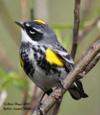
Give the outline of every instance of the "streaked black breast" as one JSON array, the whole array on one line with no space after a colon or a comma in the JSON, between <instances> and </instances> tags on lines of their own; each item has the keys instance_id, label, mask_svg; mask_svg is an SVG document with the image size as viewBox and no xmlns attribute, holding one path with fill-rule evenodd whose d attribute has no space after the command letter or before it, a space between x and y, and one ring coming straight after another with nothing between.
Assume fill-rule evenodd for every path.
<instances>
[{"instance_id":1,"label":"streaked black breast","mask_svg":"<svg viewBox=\"0 0 100 115\"><path fill-rule=\"evenodd\" d=\"M27 75L32 76L33 76L35 69L31 61L28 56L29 54L28 55L30 48L30 44L26 43L27 44L22 44L20 49L20 53L21 59L23 63L23 68Z\"/></svg>"}]
</instances>

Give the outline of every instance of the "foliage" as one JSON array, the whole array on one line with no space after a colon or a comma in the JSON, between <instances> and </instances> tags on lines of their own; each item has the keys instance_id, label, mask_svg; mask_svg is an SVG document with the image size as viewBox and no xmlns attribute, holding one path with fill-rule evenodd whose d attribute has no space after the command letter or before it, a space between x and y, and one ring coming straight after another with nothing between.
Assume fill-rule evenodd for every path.
<instances>
[{"instance_id":1,"label":"foliage","mask_svg":"<svg viewBox=\"0 0 100 115\"><path fill-rule=\"evenodd\" d=\"M3 69L0 69L0 90L5 89L7 90L11 87L15 87L21 90L23 90L27 87L28 83L26 79L24 79L24 77L19 74L18 73L13 71L11 72L4 71Z\"/></svg>"}]
</instances>

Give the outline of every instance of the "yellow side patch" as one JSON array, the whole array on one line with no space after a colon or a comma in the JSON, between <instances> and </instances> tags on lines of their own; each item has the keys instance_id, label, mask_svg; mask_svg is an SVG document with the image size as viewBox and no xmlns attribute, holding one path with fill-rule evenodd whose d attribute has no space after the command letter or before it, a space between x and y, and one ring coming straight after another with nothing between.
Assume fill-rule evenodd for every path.
<instances>
[{"instance_id":1,"label":"yellow side patch","mask_svg":"<svg viewBox=\"0 0 100 115\"><path fill-rule=\"evenodd\" d=\"M46 59L50 64L54 64L60 66L64 66L63 62L62 62L59 58L49 47L46 51Z\"/></svg>"},{"instance_id":2,"label":"yellow side patch","mask_svg":"<svg viewBox=\"0 0 100 115\"><path fill-rule=\"evenodd\" d=\"M35 20L33 21L39 24L46 24L45 21L41 20Z\"/></svg>"},{"instance_id":3,"label":"yellow side patch","mask_svg":"<svg viewBox=\"0 0 100 115\"><path fill-rule=\"evenodd\" d=\"M22 67L24 67L24 63L22 59L21 58L20 56L20 63Z\"/></svg>"}]
</instances>

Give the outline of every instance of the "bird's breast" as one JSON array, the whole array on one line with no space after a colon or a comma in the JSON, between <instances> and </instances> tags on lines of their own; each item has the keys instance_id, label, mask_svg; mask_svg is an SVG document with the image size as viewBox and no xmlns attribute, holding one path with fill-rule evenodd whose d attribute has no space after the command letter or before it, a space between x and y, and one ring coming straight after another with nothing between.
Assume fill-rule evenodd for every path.
<instances>
[{"instance_id":1,"label":"bird's breast","mask_svg":"<svg viewBox=\"0 0 100 115\"><path fill-rule=\"evenodd\" d=\"M33 61L34 63L34 58L33 51L30 47L26 46L28 47L22 46L21 45L20 52L20 63L22 67L28 76L31 75L33 75L34 71L35 71Z\"/></svg>"}]
</instances>

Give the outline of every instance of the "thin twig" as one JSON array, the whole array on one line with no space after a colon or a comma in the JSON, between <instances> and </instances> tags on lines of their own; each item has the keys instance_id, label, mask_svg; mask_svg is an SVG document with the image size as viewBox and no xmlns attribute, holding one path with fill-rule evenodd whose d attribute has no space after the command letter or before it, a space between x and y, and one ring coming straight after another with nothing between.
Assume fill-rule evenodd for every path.
<instances>
[{"instance_id":1,"label":"thin twig","mask_svg":"<svg viewBox=\"0 0 100 115\"><path fill-rule=\"evenodd\" d=\"M23 93L24 97L23 95L23 105L25 103L28 98L28 89L27 87Z\"/></svg>"},{"instance_id":2,"label":"thin twig","mask_svg":"<svg viewBox=\"0 0 100 115\"><path fill-rule=\"evenodd\" d=\"M38 102L38 98L36 98L36 97L38 90L37 86L35 84L33 87L33 93L30 106L33 108L34 105L35 107L37 100ZM34 11L32 7L30 10L30 15L31 21L34 20Z\"/></svg>"},{"instance_id":3,"label":"thin twig","mask_svg":"<svg viewBox=\"0 0 100 115\"><path fill-rule=\"evenodd\" d=\"M41 95L39 91L38 93L38 89L36 85L33 87L33 92L31 100L29 105L27 105L29 106L27 107L31 109L27 109L24 113L24 115L27 115L32 112L38 103L40 95ZM37 95L38 95L38 96L37 97Z\"/></svg>"},{"instance_id":4,"label":"thin twig","mask_svg":"<svg viewBox=\"0 0 100 115\"><path fill-rule=\"evenodd\" d=\"M91 59L90 63L87 63L84 67L82 71L83 72L80 72L77 76L78 79L82 79L93 67L97 64L98 61L99 63L100 57L100 53L98 53L95 57L91 58ZM99 41L100 36L99 34L97 38Z\"/></svg>"},{"instance_id":5,"label":"thin twig","mask_svg":"<svg viewBox=\"0 0 100 115\"><path fill-rule=\"evenodd\" d=\"M82 2L81 15L81 20L82 22L85 21L91 12L92 8L93 3L94 5L94 0L83 0Z\"/></svg>"},{"instance_id":6,"label":"thin twig","mask_svg":"<svg viewBox=\"0 0 100 115\"><path fill-rule=\"evenodd\" d=\"M28 0L20 0L21 10L21 17L24 22L27 18L27 16L28 6L27 8L28 4Z\"/></svg>"},{"instance_id":7,"label":"thin twig","mask_svg":"<svg viewBox=\"0 0 100 115\"><path fill-rule=\"evenodd\" d=\"M52 115L58 115L58 114L60 107L63 97L62 97L59 101L58 100L54 106L53 110Z\"/></svg>"},{"instance_id":8,"label":"thin twig","mask_svg":"<svg viewBox=\"0 0 100 115\"><path fill-rule=\"evenodd\" d=\"M31 100L29 105L28 106L30 109L25 110L24 115L27 115L32 112L33 108L35 108L35 106L36 106L39 99L39 97L36 97L37 93L39 93L38 90L37 86L35 84L33 87L33 91L31 92L33 92ZM33 8L31 8L30 11L30 16L31 22L34 18L34 15ZM24 102L26 102L26 100L27 100L25 95L24 94L24 99L25 97ZM27 94L28 92L26 90L25 94ZM23 3L23 0L22 1ZM25 5L24 4L24 6L25 6ZM39 96L40 96L41 95L39 95Z\"/></svg>"},{"instance_id":9,"label":"thin twig","mask_svg":"<svg viewBox=\"0 0 100 115\"><path fill-rule=\"evenodd\" d=\"M99 52L100 54L100 37L99 35L99 39L91 45L91 46L82 57L73 70L69 73L64 81L64 88L62 92L64 92L60 95L64 96L63 95L70 87L77 78L77 76L81 71L82 73L83 68L88 64L86 63L90 63L91 59L93 59L93 57L95 57ZM54 97L55 96L51 97L53 96L49 96L48 99L47 99L42 102L40 103L42 103L41 106L39 106L37 110L34 111L32 115L45 115L45 113L47 113L50 109L57 101Z\"/></svg>"},{"instance_id":10,"label":"thin twig","mask_svg":"<svg viewBox=\"0 0 100 115\"><path fill-rule=\"evenodd\" d=\"M74 13L74 21L73 34L73 41L71 53L73 60L75 57L77 49L77 44L78 46L77 42L78 44L78 33L79 29L80 17L80 4L81 0L75 0ZM55 115L57 115L61 104L63 98L57 103L56 103L54 107L55 107L53 113L55 113Z\"/></svg>"},{"instance_id":11,"label":"thin twig","mask_svg":"<svg viewBox=\"0 0 100 115\"><path fill-rule=\"evenodd\" d=\"M23 108L26 108L27 107L27 103L26 105L29 95L28 94L28 88L27 86L23 93L23 102L22 100L23 104ZM24 111L23 110L23 115L26 115Z\"/></svg>"},{"instance_id":12,"label":"thin twig","mask_svg":"<svg viewBox=\"0 0 100 115\"><path fill-rule=\"evenodd\" d=\"M27 18L27 8L28 0L20 0L21 13L21 17L22 21L25 21ZM28 84L25 90L24 89L23 98L23 107L26 108L27 108L28 105L24 103L27 103L29 97L28 92ZM25 115L26 115L26 109L25 112L24 110L22 114Z\"/></svg>"},{"instance_id":13,"label":"thin twig","mask_svg":"<svg viewBox=\"0 0 100 115\"><path fill-rule=\"evenodd\" d=\"M83 38L87 36L87 33L88 35L97 24L100 19L100 16L96 18L91 24L87 26L82 30L79 31L79 35L78 39L79 43Z\"/></svg>"},{"instance_id":14,"label":"thin twig","mask_svg":"<svg viewBox=\"0 0 100 115\"><path fill-rule=\"evenodd\" d=\"M78 38L78 31L79 33L78 29L79 30L80 16L80 0L75 0L75 4L74 13L74 22L73 35L73 41L71 53L73 60L75 58L76 50L77 50Z\"/></svg>"},{"instance_id":15,"label":"thin twig","mask_svg":"<svg viewBox=\"0 0 100 115\"><path fill-rule=\"evenodd\" d=\"M4 0L0 0L0 21L2 21L2 22L5 27L6 31L7 30L6 34L8 32L10 36L13 41L13 42L15 45L16 48L18 45L18 37L19 39L17 28L16 29L14 22L13 24L14 21L12 17L13 17L9 11L9 10L5 4Z\"/></svg>"},{"instance_id":16,"label":"thin twig","mask_svg":"<svg viewBox=\"0 0 100 115\"><path fill-rule=\"evenodd\" d=\"M79 73L79 78L83 78L90 70L92 70L93 67L99 62L100 58L100 53L98 53L94 58L87 66L84 71L80 74Z\"/></svg>"},{"instance_id":17,"label":"thin twig","mask_svg":"<svg viewBox=\"0 0 100 115\"><path fill-rule=\"evenodd\" d=\"M16 69L15 65L9 57L7 53L4 48L5 47L0 46L0 66L6 70L10 71Z\"/></svg>"},{"instance_id":18,"label":"thin twig","mask_svg":"<svg viewBox=\"0 0 100 115\"><path fill-rule=\"evenodd\" d=\"M34 18L34 11L32 7L30 10L30 19L33 20Z\"/></svg>"},{"instance_id":19,"label":"thin twig","mask_svg":"<svg viewBox=\"0 0 100 115\"><path fill-rule=\"evenodd\" d=\"M93 60L87 67L85 70L85 74L89 72L96 64L98 61L99 63L100 57L100 53L98 54L97 55Z\"/></svg>"}]
</instances>

